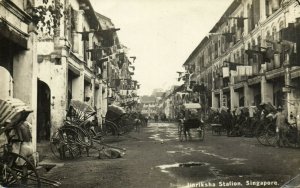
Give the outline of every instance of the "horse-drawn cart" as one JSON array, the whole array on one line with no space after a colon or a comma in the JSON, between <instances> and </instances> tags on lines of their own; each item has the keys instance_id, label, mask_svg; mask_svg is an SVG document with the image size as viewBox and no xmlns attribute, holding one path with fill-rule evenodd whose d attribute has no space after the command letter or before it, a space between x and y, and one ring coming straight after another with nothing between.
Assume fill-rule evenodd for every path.
<instances>
[{"instance_id":1,"label":"horse-drawn cart","mask_svg":"<svg viewBox=\"0 0 300 188\"><path fill-rule=\"evenodd\" d=\"M201 105L198 103L187 103L183 105L183 110L184 108L185 115L184 119L180 119L178 129L179 140L182 141L183 141L183 139L187 140L187 137L188 135L190 140L191 138L191 134L190 130L196 130L196 132L198 136L199 139L203 141L204 139L204 135L205 131L204 128L204 124L199 116L199 110L201 109Z\"/></svg>"}]
</instances>

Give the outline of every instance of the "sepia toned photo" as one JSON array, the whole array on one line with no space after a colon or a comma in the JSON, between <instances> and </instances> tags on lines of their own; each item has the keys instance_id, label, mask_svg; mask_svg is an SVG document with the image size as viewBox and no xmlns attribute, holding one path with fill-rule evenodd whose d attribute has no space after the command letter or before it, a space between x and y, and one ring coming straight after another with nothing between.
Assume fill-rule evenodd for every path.
<instances>
[{"instance_id":1,"label":"sepia toned photo","mask_svg":"<svg viewBox=\"0 0 300 188\"><path fill-rule=\"evenodd\" d=\"M125 188L254 188L258 187L275 188L300 188L300 0L0 0L0 187L34 187Z\"/></svg>"}]
</instances>

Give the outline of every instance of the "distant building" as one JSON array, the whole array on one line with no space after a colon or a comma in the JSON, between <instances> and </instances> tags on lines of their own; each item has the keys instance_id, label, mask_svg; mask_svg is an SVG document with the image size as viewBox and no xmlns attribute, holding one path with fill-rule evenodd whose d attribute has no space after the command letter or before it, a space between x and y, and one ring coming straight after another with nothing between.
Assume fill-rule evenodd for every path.
<instances>
[{"instance_id":1,"label":"distant building","mask_svg":"<svg viewBox=\"0 0 300 188\"><path fill-rule=\"evenodd\" d=\"M142 108L142 109L141 113L144 114L148 116L152 116L157 113L157 98L154 96L142 96L140 97L140 101Z\"/></svg>"}]
</instances>

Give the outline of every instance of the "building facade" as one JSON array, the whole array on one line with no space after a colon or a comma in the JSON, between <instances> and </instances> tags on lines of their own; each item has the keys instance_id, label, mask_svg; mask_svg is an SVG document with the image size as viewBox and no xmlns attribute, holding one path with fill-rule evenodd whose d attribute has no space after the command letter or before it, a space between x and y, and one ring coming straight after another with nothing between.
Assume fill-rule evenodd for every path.
<instances>
[{"instance_id":1,"label":"building facade","mask_svg":"<svg viewBox=\"0 0 300 188\"><path fill-rule=\"evenodd\" d=\"M299 38L300 7L297 1L291 0L234 0L220 19L211 30L209 36L204 38L186 61L184 65L190 76L188 83L194 82L199 85L204 86L205 96L211 102L209 106L214 108L227 107L232 110L236 107L258 105L261 103L269 102L275 106L284 106L287 110L289 114L299 114L300 91L299 84L300 63Z\"/></svg>"},{"instance_id":2,"label":"building facade","mask_svg":"<svg viewBox=\"0 0 300 188\"><path fill-rule=\"evenodd\" d=\"M33 135L36 135L36 119L37 115L36 108L37 103L36 99L37 95L37 68L36 45L37 39L34 25L32 23L32 18L26 11L30 5L27 0L4 0L0 2L0 78L0 86L1 84L0 95L0 99L15 98L19 98L24 102L34 111L27 119L32 125ZM33 141L36 141L36 136L33 136Z\"/></svg>"},{"instance_id":3,"label":"building facade","mask_svg":"<svg viewBox=\"0 0 300 188\"><path fill-rule=\"evenodd\" d=\"M38 71L39 87L42 92L38 96L38 111L40 123L38 129L38 136L42 138L48 128L46 139L58 128L63 125L67 110L71 99L82 101L87 103L96 109L100 126L106 114L108 105L114 103L120 106L120 82L126 79L126 84L122 84L122 88L132 83L132 76L133 72L129 70L129 61L123 46L119 41L117 34L118 28L116 28L110 19L94 11L92 6L89 0L70 0L68 1L62 1L63 9L67 13L60 18L60 26L54 30L53 36L47 36L40 32L38 44ZM131 90L130 94L137 88L135 87L126 88ZM132 99L132 95L128 96Z\"/></svg>"},{"instance_id":4,"label":"building facade","mask_svg":"<svg viewBox=\"0 0 300 188\"><path fill-rule=\"evenodd\" d=\"M51 136L59 127L63 126L71 99L83 101L96 109L100 126L105 117L108 105L114 103L125 106L137 101L136 91L138 84L132 77L134 73L134 67L128 57L124 47L119 41L116 28L110 19L94 11L89 0L56 0L52 1L30 0L2 0L0 4L0 41L0 84L4 87L0 88L0 98L5 99L13 97L20 99L32 108L33 112L28 119L32 125L33 142L36 149L36 143L44 140L49 141Z\"/></svg>"}]
</instances>

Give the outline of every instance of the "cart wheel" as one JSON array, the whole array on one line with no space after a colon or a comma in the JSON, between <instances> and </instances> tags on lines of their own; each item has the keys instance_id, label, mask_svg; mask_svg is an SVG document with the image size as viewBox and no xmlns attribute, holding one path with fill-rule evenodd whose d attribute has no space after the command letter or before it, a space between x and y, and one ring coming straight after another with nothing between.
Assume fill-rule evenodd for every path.
<instances>
[{"instance_id":1,"label":"cart wheel","mask_svg":"<svg viewBox=\"0 0 300 188\"><path fill-rule=\"evenodd\" d=\"M77 126L71 125L66 125L68 126L64 126L60 129L69 129L67 130L71 129L71 130L76 132L77 133L77 137L75 137L77 142L81 145L83 146L90 147L92 144L92 139L91 139L93 135L91 134L93 133L89 133L82 128Z\"/></svg>"},{"instance_id":2,"label":"cart wheel","mask_svg":"<svg viewBox=\"0 0 300 188\"><path fill-rule=\"evenodd\" d=\"M256 137L259 143L265 146L268 146L269 144L267 140L267 134L265 131L261 133L256 135Z\"/></svg>"},{"instance_id":3,"label":"cart wheel","mask_svg":"<svg viewBox=\"0 0 300 188\"><path fill-rule=\"evenodd\" d=\"M5 160L9 161L8 164L11 169L11 170L15 172L18 179L19 180L20 180L21 187L41 187L41 182L39 176L35 167L31 161L27 158L18 154L14 153L7 153L7 159Z\"/></svg>"},{"instance_id":4,"label":"cart wheel","mask_svg":"<svg viewBox=\"0 0 300 188\"><path fill-rule=\"evenodd\" d=\"M105 135L110 136L110 135L114 135L114 136L118 135L118 126L114 123L109 121L105 121L105 126L104 124L105 130Z\"/></svg>"},{"instance_id":5,"label":"cart wheel","mask_svg":"<svg viewBox=\"0 0 300 188\"><path fill-rule=\"evenodd\" d=\"M269 130L268 129L266 136L268 145L276 147L275 146L277 145L277 141L278 141L276 132Z\"/></svg>"},{"instance_id":6,"label":"cart wheel","mask_svg":"<svg viewBox=\"0 0 300 188\"><path fill-rule=\"evenodd\" d=\"M85 145L83 143L82 139L83 139L74 129L65 127L61 127L52 137L50 142L52 151L55 156L60 158L61 159L72 159L77 158L81 156L82 150Z\"/></svg>"},{"instance_id":7,"label":"cart wheel","mask_svg":"<svg viewBox=\"0 0 300 188\"><path fill-rule=\"evenodd\" d=\"M60 152L63 145L64 144L63 139L64 138L60 137L59 131L56 131L53 135L50 140L50 148L53 154L56 158L60 158L61 157Z\"/></svg>"},{"instance_id":8,"label":"cart wheel","mask_svg":"<svg viewBox=\"0 0 300 188\"><path fill-rule=\"evenodd\" d=\"M21 182L18 178L16 172L14 171L9 167L8 166L1 163L0 166L0 171L1 175L0 178L0 182L2 187L19 187L21 186Z\"/></svg>"}]
</instances>

